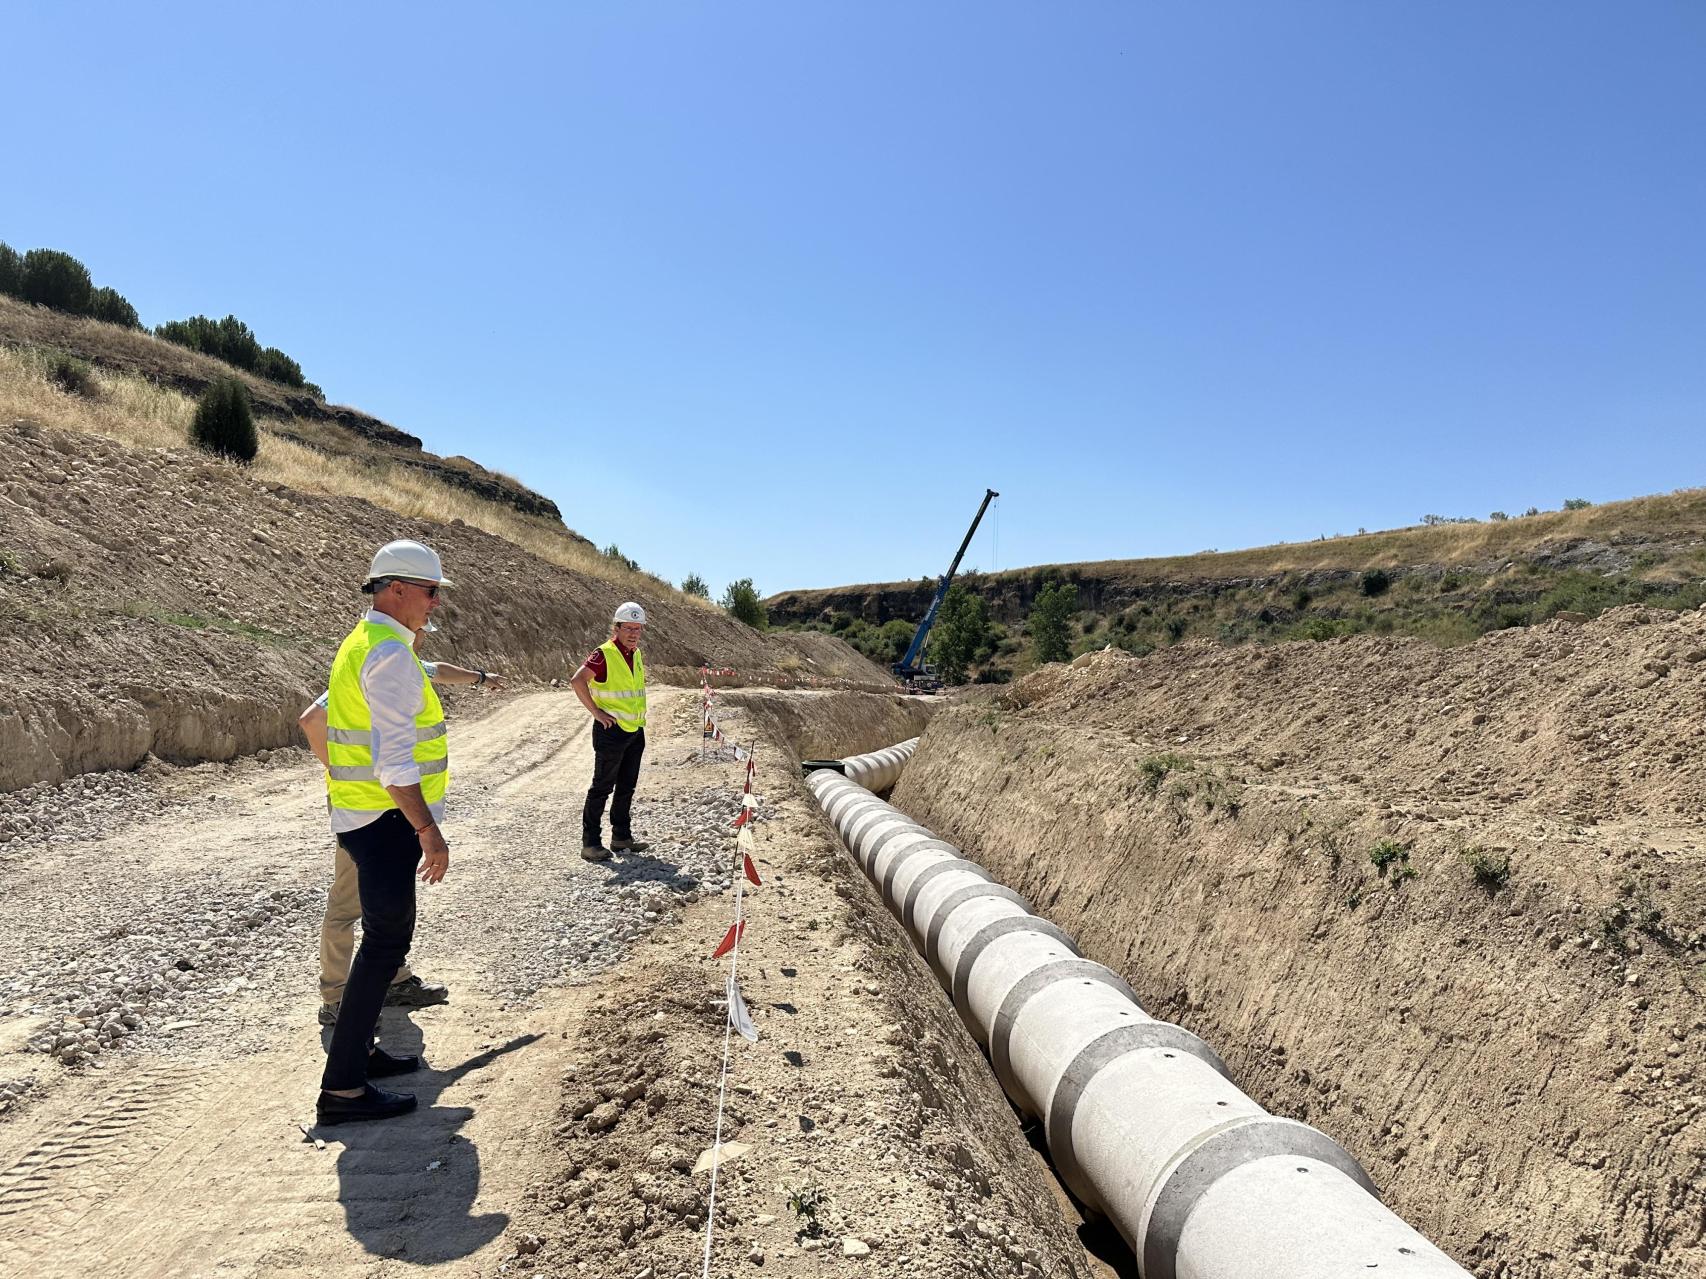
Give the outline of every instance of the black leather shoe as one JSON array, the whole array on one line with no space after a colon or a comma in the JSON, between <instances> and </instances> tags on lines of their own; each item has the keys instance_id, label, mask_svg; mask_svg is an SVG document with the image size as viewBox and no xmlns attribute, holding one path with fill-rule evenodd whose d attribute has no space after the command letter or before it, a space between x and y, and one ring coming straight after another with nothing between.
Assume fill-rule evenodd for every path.
<instances>
[{"instance_id":1,"label":"black leather shoe","mask_svg":"<svg viewBox=\"0 0 1706 1279\"><path fill-rule=\"evenodd\" d=\"M415 1095L389 1092L368 1084L361 1095L356 1097L341 1097L322 1091L317 1100L317 1122L321 1125L334 1125L343 1123L382 1120L402 1115L414 1110L418 1104Z\"/></svg>"},{"instance_id":2,"label":"black leather shoe","mask_svg":"<svg viewBox=\"0 0 1706 1279\"><path fill-rule=\"evenodd\" d=\"M369 1079L383 1078L413 1073L422 1069L422 1060L418 1055L396 1056L388 1053L380 1047L375 1046L371 1050L368 1058L367 1073Z\"/></svg>"}]
</instances>

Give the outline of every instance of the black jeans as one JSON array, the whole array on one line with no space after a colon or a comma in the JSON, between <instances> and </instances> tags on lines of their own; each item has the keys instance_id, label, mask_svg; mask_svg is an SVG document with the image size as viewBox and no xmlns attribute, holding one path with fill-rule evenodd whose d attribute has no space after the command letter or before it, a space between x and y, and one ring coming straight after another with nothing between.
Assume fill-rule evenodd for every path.
<instances>
[{"instance_id":1,"label":"black jeans","mask_svg":"<svg viewBox=\"0 0 1706 1279\"><path fill-rule=\"evenodd\" d=\"M326 1091L361 1088L366 1082L368 1056L389 982L406 958L412 942L416 918L416 869L421 857L419 838L402 812L393 808L367 825L337 837L356 865L364 934L347 978L321 1084Z\"/></svg>"},{"instance_id":2,"label":"black jeans","mask_svg":"<svg viewBox=\"0 0 1706 1279\"><path fill-rule=\"evenodd\" d=\"M620 841L631 838L631 802L638 779L645 742L644 728L630 733L617 726L607 728L595 723L592 730L595 755L595 770L583 810L583 846L589 847L601 844L601 826L606 799L610 799L610 817L613 839Z\"/></svg>"}]
</instances>

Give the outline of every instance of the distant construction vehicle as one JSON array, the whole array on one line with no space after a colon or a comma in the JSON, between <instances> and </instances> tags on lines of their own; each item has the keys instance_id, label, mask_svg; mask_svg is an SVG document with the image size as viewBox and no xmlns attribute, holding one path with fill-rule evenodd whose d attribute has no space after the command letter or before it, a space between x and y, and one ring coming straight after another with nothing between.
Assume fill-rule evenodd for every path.
<instances>
[{"instance_id":1,"label":"distant construction vehicle","mask_svg":"<svg viewBox=\"0 0 1706 1279\"><path fill-rule=\"evenodd\" d=\"M941 682L922 660L925 643L938 612L963 557L991 501L1000 495L994 490L987 489L979 509L947 571L942 577L927 610L903 658L891 668L896 679L913 691L935 691L941 688Z\"/></svg>"}]
</instances>

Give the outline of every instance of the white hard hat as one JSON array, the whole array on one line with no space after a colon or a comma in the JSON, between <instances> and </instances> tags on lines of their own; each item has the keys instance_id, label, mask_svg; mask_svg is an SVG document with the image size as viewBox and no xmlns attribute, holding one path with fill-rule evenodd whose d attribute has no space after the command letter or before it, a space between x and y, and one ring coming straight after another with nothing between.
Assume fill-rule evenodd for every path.
<instances>
[{"instance_id":1,"label":"white hard hat","mask_svg":"<svg viewBox=\"0 0 1706 1279\"><path fill-rule=\"evenodd\" d=\"M441 561L437 553L417 541L404 539L391 542L380 548L374 555L364 587L382 578L398 578L435 583L441 586L452 586L451 580L443 575Z\"/></svg>"},{"instance_id":2,"label":"white hard hat","mask_svg":"<svg viewBox=\"0 0 1706 1279\"><path fill-rule=\"evenodd\" d=\"M641 605L635 602L629 601L618 606L613 615L613 623L646 624L647 620L645 611Z\"/></svg>"}]
</instances>

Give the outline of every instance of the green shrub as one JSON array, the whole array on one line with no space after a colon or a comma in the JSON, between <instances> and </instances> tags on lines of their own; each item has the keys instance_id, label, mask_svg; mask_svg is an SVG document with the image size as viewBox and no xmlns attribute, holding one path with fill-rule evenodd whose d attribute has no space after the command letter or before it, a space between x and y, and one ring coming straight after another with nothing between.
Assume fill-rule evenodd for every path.
<instances>
[{"instance_id":1,"label":"green shrub","mask_svg":"<svg viewBox=\"0 0 1706 1279\"><path fill-rule=\"evenodd\" d=\"M23 260L21 255L8 244L0 241L0 293L8 296L21 297L23 285Z\"/></svg>"},{"instance_id":2,"label":"green shrub","mask_svg":"<svg viewBox=\"0 0 1706 1279\"><path fill-rule=\"evenodd\" d=\"M1573 498L1564 500L1563 507L1564 511L1573 511L1586 509L1592 506L1592 502L1586 499L1578 498Z\"/></svg>"},{"instance_id":3,"label":"green shrub","mask_svg":"<svg viewBox=\"0 0 1706 1279\"><path fill-rule=\"evenodd\" d=\"M1367 597L1377 597L1387 592L1391 584L1391 578L1387 572L1378 568L1371 568L1362 573L1360 583L1361 594Z\"/></svg>"},{"instance_id":4,"label":"green shrub","mask_svg":"<svg viewBox=\"0 0 1706 1279\"><path fill-rule=\"evenodd\" d=\"M1147 794L1155 795L1169 773L1194 770L1195 762L1187 757L1171 751L1143 758L1138 767L1139 776L1142 787Z\"/></svg>"},{"instance_id":5,"label":"green shrub","mask_svg":"<svg viewBox=\"0 0 1706 1279\"><path fill-rule=\"evenodd\" d=\"M1502 522L1507 521L1510 517L1506 512L1500 511L1495 511L1490 514L1489 519L1494 522Z\"/></svg>"},{"instance_id":6,"label":"green shrub","mask_svg":"<svg viewBox=\"0 0 1706 1279\"><path fill-rule=\"evenodd\" d=\"M1392 839L1383 839L1374 844L1368 858L1382 878L1390 877L1394 884L1416 877L1416 871L1409 865L1410 851L1406 846Z\"/></svg>"},{"instance_id":7,"label":"green shrub","mask_svg":"<svg viewBox=\"0 0 1706 1279\"><path fill-rule=\"evenodd\" d=\"M744 578L729 583L720 602L721 606L739 621L758 629L765 629L768 625L768 615L751 578Z\"/></svg>"},{"instance_id":8,"label":"green shrub","mask_svg":"<svg viewBox=\"0 0 1706 1279\"><path fill-rule=\"evenodd\" d=\"M303 387L304 377L300 364L276 347L267 347L260 352L253 370L257 375L271 381L293 387Z\"/></svg>"},{"instance_id":9,"label":"green shrub","mask_svg":"<svg viewBox=\"0 0 1706 1279\"><path fill-rule=\"evenodd\" d=\"M200 398L190 429L190 440L197 447L242 463L252 461L258 453L258 436L246 387L237 378L222 378L211 384Z\"/></svg>"},{"instance_id":10,"label":"green shrub","mask_svg":"<svg viewBox=\"0 0 1706 1279\"><path fill-rule=\"evenodd\" d=\"M271 381L306 390L322 400L325 396L318 386L305 380L300 364L276 347L263 347L248 326L232 314L218 321L202 315L195 315L185 320L164 322L153 330L155 336L218 359Z\"/></svg>"},{"instance_id":11,"label":"green shrub","mask_svg":"<svg viewBox=\"0 0 1706 1279\"><path fill-rule=\"evenodd\" d=\"M56 354L50 360L47 367L47 377L67 393L93 398L98 394L99 387L90 364L85 361L66 354Z\"/></svg>"},{"instance_id":12,"label":"green shrub","mask_svg":"<svg viewBox=\"0 0 1706 1279\"><path fill-rule=\"evenodd\" d=\"M91 318L133 329L143 328L135 308L116 290L106 287L93 289L91 294L88 313Z\"/></svg>"},{"instance_id":13,"label":"green shrub","mask_svg":"<svg viewBox=\"0 0 1706 1279\"><path fill-rule=\"evenodd\" d=\"M708 600L710 596L709 589L704 579L695 573L690 573L681 581L680 590L686 595Z\"/></svg>"},{"instance_id":14,"label":"green shrub","mask_svg":"<svg viewBox=\"0 0 1706 1279\"><path fill-rule=\"evenodd\" d=\"M1465 864L1471 869L1477 884L1491 892L1496 892L1509 882L1510 864L1508 855L1490 853L1482 846L1476 845L1465 849L1460 855Z\"/></svg>"},{"instance_id":15,"label":"green shrub","mask_svg":"<svg viewBox=\"0 0 1706 1279\"><path fill-rule=\"evenodd\" d=\"M892 665L902 660L916 633L917 623L903 619L891 619L876 630L878 656L874 660L883 665Z\"/></svg>"},{"instance_id":16,"label":"green shrub","mask_svg":"<svg viewBox=\"0 0 1706 1279\"><path fill-rule=\"evenodd\" d=\"M68 254L56 250L34 249L24 255L22 262L22 285L20 295L27 301L73 314L83 315L88 313L93 287L89 272L82 263Z\"/></svg>"},{"instance_id":17,"label":"green shrub","mask_svg":"<svg viewBox=\"0 0 1706 1279\"><path fill-rule=\"evenodd\" d=\"M638 563L621 552L617 544L613 543L603 549L601 553L605 558L633 572L641 571Z\"/></svg>"}]
</instances>

